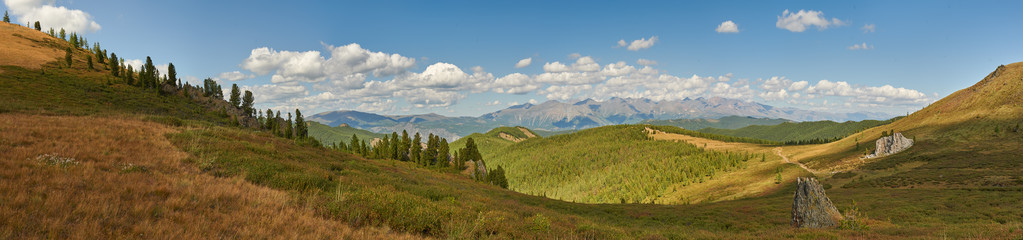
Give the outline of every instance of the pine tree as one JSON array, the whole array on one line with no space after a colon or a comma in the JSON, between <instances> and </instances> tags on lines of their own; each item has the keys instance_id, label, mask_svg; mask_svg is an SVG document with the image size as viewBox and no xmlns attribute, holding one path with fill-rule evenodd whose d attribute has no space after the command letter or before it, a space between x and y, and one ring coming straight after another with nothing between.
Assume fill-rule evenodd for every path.
<instances>
[{"instance_id":1,"label":"pine tree","mask_svg":"<svg viewBox=\"0 0 1023 240\"><path fill-rule=\"evenodd\" d=\"M436 165L437 147L439 143L435 141L434 134L430 133L427 139L427 146L422 153L421 160L422 158L423 165Z\"/></svg>"},{"instance_id":2,"label":"pine tree","mask_svg":"<svg viewBox=\"0 0 1023 240\"><path fill-rule=\"evenodd\" d=\"M110 58L109 64L109 68L113 76L118 77L119 75L120 68L118 62L119 61L117 56L115 53L111 53Z\"/></svg>"},{"instance_id":3,"label":"pine tree","mask_svg":"<svg viewBox=\"0 0 1023 240\"><path fill-rule=\"evenodd\" d=\"M143 74L145 78L144 80L147 87L152 88L158 88L157 79L157 73L156 68L150 56L147 56L145 64L143 68L142 74ZM142 79L142 76L139 78Z\"/></svg>"},{"instance_id":4,"label":"pine tree","mask_svg":"<svg viewBox=\"0 0 1023 240\"><path fill-rule=\"evenodd\" d=\"M406 130L403 130L402 135L402 140L400 145L400 149L399 156L401 161L411 161L410 155L411 141L411 140Z\"/></svg>"},{"instance_id":5,"label":"pine tree","mask_svg":"<svg viewBox=\"0 0 1023 240\"><path fill-rule=\"evenodd\" d=\"M360 141L359 140L356 134L353 134L352 138L351 139L350 146L359 146ZM357 151L353 151L350 153L354 154L358 154L358 152Z\"/></svg>"},{"instance_id":6,"label":"pine tree","mask_svg":"<svg viewBox=\"0 0 1023 240\"><path fill-rule=\"evenodd\" d=\"M174 65L172 64L174 63L169 63L168 66L167 80L171 82L168 84L172 85L174 84L173 82L177 80L176 74L176 70ZM167 84L169 83L164 83Z\"/></svg>"},{"instance_id":7,"label":"pine tree","mask_svg":"<svg viewBox=\"0 0 1023 240\"><path fill-rule=\"evenodd\" d=\"M285 137L289 139L294 137L294 132L292 122L292 115L289 111L288 116L288 117L285 123L286 124L285 129Z\"/></svg>"},{"instance_id":8,"label":"pine tree","mask_svg":"<svg viewBox=\"0 0 1023 240\"><path fill-rule=\"evenodd\" d=\"M283 135L280 122L281 121L280 112L281 111L277 111L275 115L272 127L273 128L273 132L279 136L281 136Z\"/></svg>"},{"instance_id":9,"label":"pine tree","mask_svg":"<svg viewBox=\"0 0 1023 240\"><path fill-rule=\"evenodd\" d=\"M42 31L41 25L39 21L36 21L34 25L35 30L40 31Z\"/></svg>"},{"instance_id":10,"label":"pine tree","mask_svg":"<svg viewBox=\"0 0 1023 240\"><path fill-rule=\"evenodd\" d=\"M58 37L62 39L63 40L67 41L66 34L65 30L62 27L59 32Z\"/></svg>"},{"instance_id":11,"label":"pine tree","mask_svg":"<svg viewBox=\"0 0 1023 240\"><path fill-rule=\"evenodd\" d=\"M87 62L88 68L89 70L93 70L94 65L93 67L92 56L90 55L86 55L87 57Z\"/></svg>"},{"instance_id":12,"label":"pine tree","mask_svg":"<svg viewBox=\"0 0 1023 240\"><path fill-rule=\"evenodd\" d=\"M421 165L425 165L421 162L421 158L422 148L421 143L422 139L420 134L417 132L412 140L410 147L410 155L411 161Z\"/></svg>"},{"instance_id":13,"label":"pine tree","mask_svg":"<svg viewBox=\"0 0 1023 240\"><path fill-rule=\"evenodd\" d=\"M264 124L263 124L265 129L271 129L272 131L272 122L273 112L271 109L267 109L266 114L266 118Z\"/></svg>"},{"instance_id":14,"label":"pine tree","mask_svg":"<svg viewBox=\"0 0 1023 240\"><path fill-rule=\"evenodd\" d=\"M78 38L76 35L76 33L72 32L69 37L68 41L73 47L77 48L79 43Z\"/></svg>"},{"instance_id":15,"label":"pine tree","mask_svg":"<svg viewBox=\"0 0 1023 240\"><path fill-rule=\"evenodd\" d=\"M10 19L7 11L6 10L3 18L3 22L8 23L10 23Z\"/></svg>"},{"instance_id":16,"label":"pine tree","mask_svg":"<svg viewBox=\"0 0 1023 240\"><path fill-rule=\"evenodd\" d=\"M240 90L237 84L233 84L232 87L230 95L230 99L229 101L232 106L236 108L240 108L241 102L240 94Z\"/></svg>"},{"instance_id":17,"label":"pine tree","mask_svg":"<svg viewBox=\"0 0 1023 240\"><path fill-rule=\"evenodd\" d=\"M447 167L451 164L449 164L450 160L450 152L449 145L446 139L441 139L438 148L437 160L440 167Z\"/></svg>"},{"instance_id":18,"label":"pine tree","mask_svg":"<svg viewBox=\"0 0 1023 240\"><path fill-rule=\"evenodd\" d=\"M127 83L134 86L138 86L139 83L137 82L136 81L135 75L133 67L129 66L128 66L126 70L125 78ZM120 72L116 70L115 70L115 72Z\"/></svg>"},{"instance_id":19,"label":"pine tree","mask_svg":"<svg viewBox=\"0 0 1023 240\"><path fill-rule=\"evenodd\" d=\"M69 46L66 50L65 60L67 64L68 68L70 68L72 63L72 51L70 47Z\"/></svg>"},{"instance_id":20,"label":"pine tree","mask_svg":"<svg viewBox=\"0 0 1023 240\"><path fill-rule=\"evenodd\" d=\"M304 138L308 137L308 131L307 126L301 113L299 109L296 109L296 121L295 119L296 136L299 138Z\"/></svg>"},{"instance_id":21,"label":"pine tree","mask_svg":"<svg viewBox=\"0 0 1023 240\"><path fill-rule=\"evenodd\" d=\"M242 108L247 116L252 116L252 115L254 111L253 106L254 98L252 92L248 90L246 90L242 98ZM298 116L301 117L301 115Z\"/></svg>"}]
</instances>

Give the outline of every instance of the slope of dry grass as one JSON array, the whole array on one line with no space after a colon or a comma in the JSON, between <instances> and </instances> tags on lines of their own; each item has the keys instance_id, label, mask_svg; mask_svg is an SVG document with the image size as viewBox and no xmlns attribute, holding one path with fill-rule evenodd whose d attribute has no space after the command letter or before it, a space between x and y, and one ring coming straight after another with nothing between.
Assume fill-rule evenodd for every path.
<instances>
[{"instance_id":1,"label":"slope of dry grass","mask_svg":"<svg viewBox=\"0 0 1023 240\"><path fill-rule=\"evenodd\" d=\"M44 64L48 62L54 61L63 56L62 52L52 46L59 46L58 40L42 32L22 26L14 24L0 22L0 42L5 43L0 45L0 56L0 66L6 65L17 66L30 69L39 69ZM1 68L0 72L4 72Z\"/></svg>"},{"instance_id":2,"label":"slope of dry grass","mask_svg":"<svg viewBox=\"0 0 1023 240\"><path fill-rule=\"evenodd\" d=\"M0 239L38 238L79 239L142 238L259 238L274 237L296 239L355 238L413 238L409 236L374 228L354 229L342 223L319 217L314 210L299 203L288 193L254 185L239 178L218 178L200 173L194 166L182 161L189 155L176 149L163 135L176 131L159 124L126 118L110 118L0 114L0 180Z\"/></svg>"}]
</instances>

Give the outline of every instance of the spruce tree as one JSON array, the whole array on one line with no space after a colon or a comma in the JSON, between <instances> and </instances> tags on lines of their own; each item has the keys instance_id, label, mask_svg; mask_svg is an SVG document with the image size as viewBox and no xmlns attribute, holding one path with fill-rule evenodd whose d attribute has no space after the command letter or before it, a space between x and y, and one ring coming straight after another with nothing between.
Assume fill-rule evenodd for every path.
<instances>
[{"instance_id":1,"label":"spruce tree","mask_svg":"<svg viewBox=\"0 0 1023 240\"><path fill-rule=\"evenodd\" d=\"M421 160L422 147L421 144L422 139L420 134L417 132L412 140L410 147L410 155L411 161L421 165L424 165Z\"/></svg>"},{"instance_id":2,"label":"spruce tree","mask_svg":"<svg viewBox=\"0 0 1023 240\"><path fill-rule=\"evenodd\" d=\"M145 78L144 80L147 87L153 88L157 88L157 75L156 68L150 56L147 56L145 64L143 68L142 74L143 74ZM142 79L142 76L139 78Z\"/></svg>"},{"instance_id":3,"label":"spruce tree","mask_svg":"<svg viewBox=\"0 0 1023 240\"><path fill-rule=\"evenodd\" d=\"M450 158L450 152L449 145L446 139L441 139L441 140L438 147L438 152L437 156L438 166L443 167L447 167L451 164L449 164Z\"/></svg>"},{"instance_id":4,"label":"spruce tree","mask_svg":"<svg viewBox=\"0 0 1023 240\"><path fill-rule=\"evenodd\" d=\"M167 80L171 82L168 83L164 83L172 85L174 84L173 82L177 80L176 74L176 70L174 65L172 64L174 63L169 63L168 66Z\"/></svg>"},{"instance_id":5,"label":"spruce tree","mask_svg":"<svg viewBox=\"0 0 1023 240\"><path fill-rule=\"evenodd\" d=\"M87 62L88 68L89 70L93 70L94 65L93 67L92 56L90 55L86 55L87 57Z\"/></svg>"},{"instance_id":6,"label":"spruce tree","mask_svg":"<svg viewBox=\"0 0 1023 240\"><path fill-rule=\"evenodd\" d=\"M252 115L254 111L253 106L254 98L252 92L248 90L246 90L242 98L242 108L247 116L252 116Z\"/></svg>"},{"instance_id":7,"label":"spruce tree","mask_svg":"<svg viewBox=\"0 0 1023 240\"><path fill-rule=\"evenodd\" d=\"M285 123L285 137L290 139L293 138L294 134L294 132L292 124L292 115L289 111L288 116L288 117Z\"/></svg>"},{"instance_id":8,"label":"spruce tree","mask_svg":"<svg viewBox=\"0 0 1023 240\"><path fill-rule=\"evenodd\" d=\"M391 159L397 160L401 160L399 157L399 150L400 142L401 142L396 132L392 132L391 137L390 147L390 151L389 155Z\"/></svg>"},{"instance_id":9,"label":"spruce tree","mask_svg":"<svg viewBox=\"0 0 1023 240\"><path fill-rule=\"evenodd\" d=\"M272 124L273 132L279 136L283 136L282 131L280 121L281 123L280 111L277 111L273 120L273 126Z\"/></svg>"},{"instance_id":10,"label":"spruce tree","mask_svg":"<svg viewBox=\"0 0 1023 240\"><path fill-rule=\"evenodd\" d=\"M266 114L266 116L264 124L263 124L265 129L272 129L273 112L271 109L267 109Z\"/></svg>"},{"instance_id":11,"label":"spruce tree","mask_svg":"<svg viewBox=\"0 0 1023 240\"><path fill-rule=\"evenodd\" d=\"M400 160L405 161L409 161L411 160L410 156L411 140L406 130L403 130L402 135L402 140L400 146L400 150L399 154Z\"/></svg>"},{"instance_id":12,"label":"spruce tree","mask_svg":"<svg viewBox=\"0 0 1023 240\"><path fill-rule=\"evenodd\" d=\"M41 25L39 21L36 21L34 25L35 30L40 31L42 31Z\"/></svg>"},{"instance_id":13,"label":"spruce tree","mask_svg":"<svg viewBox=\"0 0 1023 240\"><path fill-rule=\"evenodd\" d=\"M241 106L241 101L240 90L237 84L233 84L232 87L229 101L232 106L236 108L240 108Z\"/></svg>"},{"instance_id":14,"label":"spruce tree","mask_svg":"<svg viewBox=\"0 0 1023 240\"><path fill-rule=\"evenodd\" d=\"M296 122L295 120L296 128L296 135L300 138L304 138L308 137L308 127L299 109L296 109Z\"/></svg>"},{"instance_id":15,"label":"spruce tree","mask_svg":"<svg viewBox=\"0 0 1023 240\"><path fill-rule=\"evenodd\" d=\"M114 52L110 54L109 68L113 76L118 77L119 75L120 68L118 62L119 61L117 56Z\"/></svg>"},{"instance_id":16,"label":"spruce tree","mask_svg":"<svg viewBox=\"0 0 1023 240\"><path fill-rule=\"evenodd\" d=\"M359 140L356 134L353 134L352 138L351 139L350 146L359 146L360 141ZM352 154L358 154L357 150L356 152L355 150L354 152L355 148L353 148Z\"/></svg>"},{"instance_id":17,"label":"spruce tree","mask_svg":"<svg viewBox=\"0 0 1023 240\"><path fill-rule=\"evenodd\" d=\"M10 19L7 11L6 10L3 18L3 22L8 23L10 23Z\"/></svg>"},{"instance_id":18,"label":"spruce tree","mask_svg":"<svg viewBox=\"0 0 1023 240\"><path fill-rule=\"evenodd\" d=\"M67 41L66 34L65 30L62 28L61 28L58 35L60 39Z\"/></svg>"}]
</instances>

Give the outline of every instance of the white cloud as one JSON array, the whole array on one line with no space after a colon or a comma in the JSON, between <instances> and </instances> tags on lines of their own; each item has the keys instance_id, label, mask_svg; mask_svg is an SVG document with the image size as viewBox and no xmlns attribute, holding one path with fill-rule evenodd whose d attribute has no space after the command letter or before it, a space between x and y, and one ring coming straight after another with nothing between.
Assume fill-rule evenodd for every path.
<instances>
[{"instance_id":1,"label":"white cloud","mask_svg":"<svg viewBox=\"0 0 1023 240\"><path fill-rule=\"evenodd\" d=\"M716 32L721 33L737 33L739 32L738 27L733 21L729 20L729 21L722 22L715 30Z\"/></svg>"},{"instance_id":2,"label":"white cloud","mask_svg":"<svg viewBox=\"0 0 1023 240\"><path fill-rule=\"evenodd\" d=\"M532 57L528 58L522 59L515 64L515 68L523 68L528 66L531 65L532 61Z\"/></svg>"},{"instance_id":3,"label":"white cloud","mask_svg":"<svg viewBox=\"0 0 1023 240\"><path fill-rule=\"evenodd\" d=\"M429 66L421 73L413 73L395 78L395 81L403 86L413 88L448 89L466 89L471 87L480 82L489 80L492 76L487 73L483 72L481 67L476 68L476 73L472 75L465 73L456 65L442 62L438 62Z\"/></svg>"},{"instance_id":4,"label":"white cloud","mask_svg":"<svg viewBox=\"0 0 1023 240\"><path fill-rule=\"evenodd\" d=\"M821 80L815 85L807 88L806 92L809 93L821 94L831 96L852 96L856 93L852 86L845 81L833 82L826 80Z\"/></svg>"},{"instance_id":5,"label":"white cloud","mask_svg":"<svg viewBox=\"0 0 1023 240\"><path fill-rule=\"evenodd\" d=\"M255 75L249 74L245 74L239 71L235 71L231 72L224 72L217 75L216 80L237 81L243 80L250 79L255 77Z\"/></svg>"},{"instance_id":6,"label":"white cloud","mask_svg":"<svg viewBox=\"0 0 1023 240\"><path fill-rule=\"evenodd\" d=\"M637 60L637 64L646 66L650 66L657 65L658 63L658 62L654 60L642 59L642 58Z\"/></svg>"},{"instance_id":7,"label":"white cloud","mask_svg":"<svg viewBox=\"0 0 1023 240\"><path fill-rule=\"evenodd\" d=\"M466 96L462 94L454 91L438 91L433 89L423 88L416 88L418 89L405 90L396 92L394 96L404 97L408 103L418 108L429 107L444 107L453 105L459 100Z\"/></svg>"},{"instance_id":8,"label":"white cloud","mask_svg":"<svg viewBox=\"0 0 1023 240\"><path fill-rule=\"evenodd\" d=\"M240 64L242 68L263 76L272 72L271 82L280 83L297 81L308 82L319 82L329 79L337 80L354 79L361 74L366 75L371 74L376 77L390 76L402 73L415 66L415 59L393 54L388 54L380 52L371 52L354 43L338 47L328 45L324 46L330 51L330 58L324 58L319 51L296 52L292 51L279 51L265 47L253 49L249 57Z\"/></svg>"},{"instance_id":9,"label":"white cloud","mask_svg":"<svg viewBox=\"0 0 1023 240\"><path fill-rule=\"evenodd\" d=\"M44 30L51 28L58 30L62 28L70 32L87 33L95 32L101 30L101 26L93 20L91 15L81 10L73 9L69 9L63 6L55 6L55 0L3 0L11 14L18 18L16 22L32 22L39 21Z\"/></svg>"},{"instance_id":10,"label":"white cloud","mask_svg":"<svg viewBox=\"0 0 1023 240\"><path fill-rule=\"evenodd\" d=\"M648 39L646 38L642 38L637 40L633 40L631 43L627 43L624 39L618 41L618 47L627 47L628 50L635 51L652 47L658 40L658 36L653 36Z\"/></svg>"},{"instance_id":11,"label":"white cloud","mask_svg":"<svg viewBox=\"0 0 1023 240\"><path fill-rule=\"evenodd\" d=\"M808 85L808 82L806 81L798 81L790 84L788 90L791 91L797 91L805 89Z\"/></svg>"},{"instance_id":12,"label":"white cloud","mask_svg":"<svg viewBox=\"0 0 1023 240\"><path fill-rule=\"evenodd\" d=\"M139 59L126 59L128 60L124 60L124 64L128 66L131 66L134 71L137 72L139 71L144 64L144 61Z\"/></svg>"},{"instance_id":13,"label":"white cloud","mask_svg":"<svg viewBox=\"0 0 1023 240\"><path fill-rule=\"evenodd\" d=\"M583 56L579 53L572 53L568 55L568 58L571 59L577 59Z\"/></svg>"},{"instance_id":14,"label":"white cloud","mask_svg":"<svg viewBox=\"0 0 1023 240\"><path fill-rule=\"evenodd\" d=\"M533 82L531 78L527 75L519 73L513 73L497 79L494 82L492 86L494 92L500 93L517 94L524 94L540 88L540 85Z\"/></svg>"},{"instance_id":15,"label":"white cloud","mask_svg":"<svg viewBox=\"0 0 1023 240\"><path fill-rule=\"evenodd\" d=\"M484 103L485 106L494 106L499 105L502 103L498 100L493 100L495 101L489 102Z\"/></svg>"},{"instance_id":16,"label":"white cloud","mask_svg":"<svg viewBox=\"0 0 1023 240\"><path fill-rule=\"evenodd\" d=\"M847 47L847 49L852 50L870 50L874 48L874 46L872 45L867 45L865 42L860 44L855 44L851 46Z\"/></svg>"},{"instance_id":17,"label":"white cloud","mask_svg":"<svg viewBox=\"0 0 1023 240\"><path fill-rule=\"evenodd\" d=\"M773 91L763 92L759 94L760 97L766 100L772 101L779 100L783 100L787 98L788 98L789 94L788 93L785 89L782 89L777 91Z\"/></svg>"},{"instance_id":18,"label":"white cloud","mask_svg":"<svg viewBox=\"0 0 1023 240\"><path fill-rule=\"evenodd\" d=\"M585 85L563 86L554 85L538 92L540 94L544 94L547 99L552 100L557 100L564 101L572 99L577 95L585 91L592 89L592 85Z\"/></svg>"},{"instance_id":19,"label":"white cloud","mask_svg":"<svg viewBox=\"0 0 1023 240\"><path fill-rule=\"evenodd\" d=\"M372 73L373 76L378 77L390 76L405 72L406 70L415 66L415 59L402 56L398 54L389 54L381 52L372 52L366 49L361 48L359 44L353 43L343 46L337 47L328 45L327 47L331 54L331 58L326 61L326 70L332 75L345 75L359 73Z\"/></svg>"},{"instance_id":20,"label":"white cloud","mask_svg":"<svg viewBox=\"0 0 1023 240\"><path fill-rule=\"evenodd\" d=\"M860 29L862 29L864 33L871 33L875 32L876 28L876 25L874 24L866 24Z\"/></svg>"},{"instance_id":21,"label":"white cloud","mask_svg":"<svg viewBox=\"0 0 1023 240\"><path fill-rule=\"evenodd\" d=\"M544 71L548 73L558 73L575 71L588 72L592 72L600 70L600 66L591 56L586 56L577 58L575 63L570 66L564 64L556 61L552 62L545 63L543 67Z\"/></svg>"},{"instance_id":22,"label":"white cloud","mask_svg":"<svg viewBox=\"0 0 1023 240\"><path fill-rule=\"evenodd\" d=\"M791 12L786 9L781 16L777 17L776 27L794 32L804 32L808 26L816 26L818 30L824 30L831 26L840 26L846 23L836 18L832 18L830 21L824 17L822 12L812 10L808 11L804 10L800 10L797 12Z\"/></svg>"}]
</instances>

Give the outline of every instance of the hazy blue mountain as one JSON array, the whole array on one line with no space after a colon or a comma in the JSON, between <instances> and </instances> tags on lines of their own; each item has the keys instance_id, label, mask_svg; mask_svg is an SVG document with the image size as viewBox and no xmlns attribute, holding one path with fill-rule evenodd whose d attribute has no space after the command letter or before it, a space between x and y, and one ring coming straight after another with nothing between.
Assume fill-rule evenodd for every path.
<instances>
[{"instance_id":1,"label":"hazy blue mountain","mask_svg":"<svg viewBox=\"0 0 1023 240\"><path fill-rule=\"evenodd\" d=\"M648 99L614 98L603 101L588 99L572 103L565 103L553 100L538 104L525 104L513 106L477 117L449 117L436 114L402 115L389 116L355 111L337 111L318 113L308 119L332 126L347 124L353 127L380 133L399 132L405 130L410 132L431 133L453 140L473 133L481 133L500 126L522 126L540 131L559 131L583 129L608 125L638 123L647 120L692 119L715 119L731 116L774 119L766 122L784 122L786 118L795 121L819 121L823 120L844 121L858 121L866 119L888 119L890 115L877 113L831 113L789 108L779 108L754 102L716 97L710 98L685 99L676 101L653 101Z\"/></svg>"}]
</instances>

